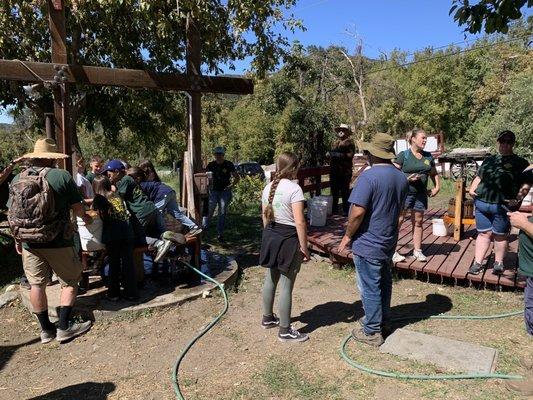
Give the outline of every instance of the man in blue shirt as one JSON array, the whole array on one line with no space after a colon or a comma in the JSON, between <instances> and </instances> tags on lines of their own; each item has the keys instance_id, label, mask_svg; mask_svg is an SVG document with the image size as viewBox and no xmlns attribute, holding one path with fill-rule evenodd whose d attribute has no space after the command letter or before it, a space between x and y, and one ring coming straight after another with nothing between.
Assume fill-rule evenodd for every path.
<instances>
[{"instance_id":1,"label":"man in blue shirt","mask_svg":"<svg viewBox=\"0 0 533 400\"><path fill-rule=\"evenodd\" d=\"M408 183L405 175L394 166L391 160L395 158L394 147L394 139L389 135L382 133L376 133L371 142L359 142L357 146L367 154L371 168L363 172L358 179L349 199L351 206L346 232L340 243L341 249L347 246L351 241L358 286L365 314L361 322L361 327L353 330L352 335L355 340L378 347L383 343L382 326L389 319L392 288L392 257L397 243L399 227L398 218L408 192Z\"/></svg>"}]
</instances>

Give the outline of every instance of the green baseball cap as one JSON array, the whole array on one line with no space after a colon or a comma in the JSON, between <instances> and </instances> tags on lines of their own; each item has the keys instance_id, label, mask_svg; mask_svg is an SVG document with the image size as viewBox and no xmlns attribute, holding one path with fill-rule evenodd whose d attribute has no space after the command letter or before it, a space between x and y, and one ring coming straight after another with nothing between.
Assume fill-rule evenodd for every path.
<instances>
[{"instance_id":1,"label":"green baseball cap","mask_svg":"<svg viewBox=\"0 0 533 400\"><path fill-rule=\"evenodd\" d=\"M365 150L376 157L384 159L393 159L397 156L395 154L394 147L395 141L393 137L385 133L377 132L373 137L371 141L369 142L358 141L357 143L360 150Z\"/></svg>"}]
</instances>

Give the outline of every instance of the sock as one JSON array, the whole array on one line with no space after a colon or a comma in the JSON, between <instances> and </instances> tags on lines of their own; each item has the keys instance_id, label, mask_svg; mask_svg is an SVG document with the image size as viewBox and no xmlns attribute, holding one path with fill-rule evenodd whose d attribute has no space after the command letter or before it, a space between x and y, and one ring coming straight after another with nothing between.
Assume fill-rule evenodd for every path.
<instances>
[{"instance_id":1,"label":"sock","mask_svg":"<svg viewBox=\"0 0 533 400\"><path fill-rule=\"evenodd\" d=\"M72 311L72 306L60 306L59 315L59 329L63 330L67 330L69 327L69 322Z\"/></svg>"},{"instance_id":2,"label":"sock","mask_svg":"<svg viewBox=\"0 0 533 400\"><path fill-rule=\"evenodd\" d=\"M35 313L39 321L42 330L55 330L55 326L53 325L49 319L48 312L47 310L37 313Z\"/></svg>"}]
</instances>

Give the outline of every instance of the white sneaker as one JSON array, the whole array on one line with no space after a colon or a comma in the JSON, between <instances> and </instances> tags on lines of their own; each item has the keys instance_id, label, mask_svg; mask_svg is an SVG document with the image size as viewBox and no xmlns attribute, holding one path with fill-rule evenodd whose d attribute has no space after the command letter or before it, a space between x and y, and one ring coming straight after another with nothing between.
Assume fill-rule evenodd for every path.
<instances>
[{"instance_id":1,"label":"white sneaker","mask_svg":"<svg viewBox=\"0 0 533 400\"><path fill-rule=\"evenodd\" d=\"M397 252L395 252L392 258L392 261L395 263L405 261L406 257L402 255Z\"/></svg>"},{"instance_id":2,"label":"white sneaker","mask_svg":"<svg viewBox=\"0 0 533 400\"><path fill-rule=\"evenodd\" d=\"M153 261L157 263L161 261L165 256L170 249L172 245L172 241L164 239L166 240L158 240L154 245L157 250L156 256L155 256Z\"/></svg>"},{"instance_id":3,"label":"white sneaker","mask_svg":"<svg viewBox=\"0 0 533 400\"><path fill-rule=\"evenodd\" d=\"M417 249L413 250L413 256L417 261L421 262L425 262L427 261L427 257L423 254L421 250L415 250Z\"/></svg>"}]
</instances>

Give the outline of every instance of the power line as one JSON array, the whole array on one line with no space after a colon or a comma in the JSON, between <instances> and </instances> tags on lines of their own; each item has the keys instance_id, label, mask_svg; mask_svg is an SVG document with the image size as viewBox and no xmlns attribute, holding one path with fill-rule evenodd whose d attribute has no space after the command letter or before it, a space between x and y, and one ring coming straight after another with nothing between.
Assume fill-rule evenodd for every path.
<instances>
[{"instance_id":1,"label":"power line","mask_svg":"<svg viewBox=\"0 0 533 400\"><path fill-rule=\"evenodd\" d=\"M376 70L371 71L365 74L367 75L387 70L392 69L398 68L415 64L448 57L454 56L460 54L483 49L499 45L505 43L521 40L533 36L531 33L526 35L522 36L481 46L477 46L472 48L467 49L463 49L455 52L444 54L439 55L409 62L388 67L383 68Z\"/></svg>"}]
</instances>

